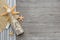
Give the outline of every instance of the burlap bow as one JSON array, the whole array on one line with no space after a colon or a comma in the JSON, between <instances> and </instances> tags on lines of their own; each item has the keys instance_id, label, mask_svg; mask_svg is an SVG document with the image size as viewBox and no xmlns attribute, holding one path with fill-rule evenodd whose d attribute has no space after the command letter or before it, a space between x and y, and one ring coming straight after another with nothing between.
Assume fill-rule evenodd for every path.
<instances>
[{"instance_id":1,"label":"burlap bow","mask_svg":"<svg viewBox=\"0 0 60 40\"><path fill-rule=\"evenodd\" d=\"M6 11L4 13L0 14L0 17L5 17L6 19L4 20L6 20L4 24L8 22L11 23L12 20L11 19L9 15L8 16L9 11L12 15L13 16L19 21L23 21L23 18L25 17L17 15L20 13L18 12L16 12L13 10L17 7L15 6L14 6L11 8L6 5L4 5L3 8L5 8ZM2 28L5 29L5 24ZM1 29L0 30L3 31ZM1 22L2 24L2 21ZM17 25L17 27L18 27L18 26Z\"/></svg>"}]
</instances>

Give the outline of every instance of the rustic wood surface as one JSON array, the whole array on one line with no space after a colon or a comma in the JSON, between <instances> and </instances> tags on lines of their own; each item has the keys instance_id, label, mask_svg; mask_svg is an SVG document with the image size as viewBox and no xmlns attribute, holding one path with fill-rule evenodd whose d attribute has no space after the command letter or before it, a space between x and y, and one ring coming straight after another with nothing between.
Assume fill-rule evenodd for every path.
<instances>
[{"instance_id":1,"label":"rustic wood surface","mask_svg":"<svg viewBox=\"0 0 60 40\"><path fill-rule=\"evenodd\" d=\"M17 40L60 40L60 0L18 0L16 1L17 3L17 11L20 11L21 12L21 16L22 14L25 18L23 24L24 31L25 31L23 35L19 36L17 36Z\"/></svg>"}]
</instances>

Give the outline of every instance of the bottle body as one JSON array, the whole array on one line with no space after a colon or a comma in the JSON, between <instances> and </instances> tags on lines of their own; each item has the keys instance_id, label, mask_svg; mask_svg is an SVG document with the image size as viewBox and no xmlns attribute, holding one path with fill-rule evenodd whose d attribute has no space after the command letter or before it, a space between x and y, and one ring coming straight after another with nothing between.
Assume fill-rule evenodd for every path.
<instances>
[{"instance_id":1,"label":"bottle body","mask_svg":"<svg viewBox=\"0 0 60 40\"><path fill-rule=\"evenodd\" d=\"M11 19L11 22L12 28L17 35L24 33L24 31L21 25L18 21L18 19L17 21L11 13L9 15Z\"/></svg>"},{"instance_id":2,"label":"bottle body","mask_svg":"<svg viewBox=\"0 0 60 40\"><path fill-rule=\"evenodd\" d=\"M11 23L13 29L17 35L22 34L24 31L20 23L14 18L12 19L10 20L12 20Z\"/></svg>"}]
</instances>

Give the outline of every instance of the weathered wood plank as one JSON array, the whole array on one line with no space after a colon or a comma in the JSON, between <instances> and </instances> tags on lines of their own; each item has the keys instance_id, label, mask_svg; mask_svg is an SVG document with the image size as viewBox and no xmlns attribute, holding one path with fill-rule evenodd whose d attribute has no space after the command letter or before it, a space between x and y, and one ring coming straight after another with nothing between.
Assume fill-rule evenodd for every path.
<instances>
[{"instance_id":1,"label":"weathered wood plank","mask_svg":"<svg viewBox=\"0 0 60 40\"><path fill-rule=\"evenodd\" d=\"M19 39L24 40L60 40L60 0L17 0L17 11L20 11L22 15L24 15L25 18L23 23L23 27L25 31L24 35L22 36L17 37L17 40L21 40Z\"/></svg>"}]
</instances>

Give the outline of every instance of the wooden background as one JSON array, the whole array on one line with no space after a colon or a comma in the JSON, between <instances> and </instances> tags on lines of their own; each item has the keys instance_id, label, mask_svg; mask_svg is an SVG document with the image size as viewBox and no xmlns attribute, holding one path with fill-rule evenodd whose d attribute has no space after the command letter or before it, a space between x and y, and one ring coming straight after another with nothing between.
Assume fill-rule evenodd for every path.
<instances>
[{"instance_id":1,"label":"wooden background","mask_svg":"<svg viewBox=\"0 0 60 40\"><path fill-rule=\"evenodd\" d=\"M25 31L23 35L19 36L17 36L17 40L60 40L60 0L18 0L16 1L17 3L17 11L20 11L21 12L21 16L22 14L25 18L23 24L24 31Z\"/></svg>"}]
</instances>

